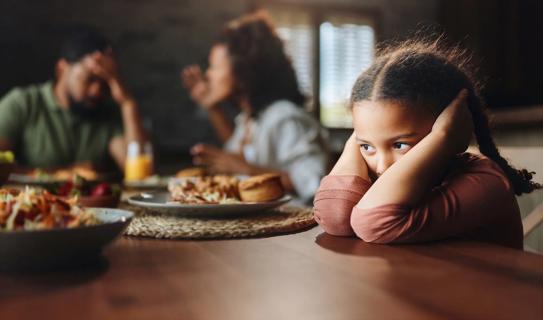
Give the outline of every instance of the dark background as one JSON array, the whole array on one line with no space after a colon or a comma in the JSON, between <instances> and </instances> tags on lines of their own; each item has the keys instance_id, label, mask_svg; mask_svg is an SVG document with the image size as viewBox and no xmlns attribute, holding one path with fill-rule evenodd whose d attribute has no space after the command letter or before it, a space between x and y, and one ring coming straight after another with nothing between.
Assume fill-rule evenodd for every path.
<instances>
[{"instance_id":1,"label":"dark background","mask_svg":"<svg viewBox=\"0 0 543 320\"><path fill-rule=\"evenodd\" d=\"M199 141L213 141L213 135L204 113L191 102L179 82L179 72L186 64L206 62L210 43L223 23L255 7L255 2L248 0L217 1L209 0L96 0L92 1L34 0L1 0L0 5L0 95L4 95L11 87L46 81L51 78L63 30L74 24L89 24L100 28L113 42L120 62L122 77L139 102L147 126L151 131L157 153L185 153L191 145ZM543 2L534 0L507 1L501 0L324 0L300 1L293 0L279 2L324 7L331 5L352 10L373 10L379 13L379 40L403 38L424 26L432 25L445 31L451 41L460 41L475 53L475 58L486 81L484 93L490 107L495 109L512 108L543 103L542 81L543 67L542 56Z\"/></svg>"}]
</instances>

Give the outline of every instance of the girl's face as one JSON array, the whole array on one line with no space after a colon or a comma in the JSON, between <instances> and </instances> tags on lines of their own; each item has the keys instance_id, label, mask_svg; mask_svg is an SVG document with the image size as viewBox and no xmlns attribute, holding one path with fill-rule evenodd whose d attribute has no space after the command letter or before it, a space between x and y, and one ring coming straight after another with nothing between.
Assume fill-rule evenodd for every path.
<instances>
[{"instance_id":1,"label":"girl's face","mask_svg":"<svg viewBox=\"0 0 543 320\"><path fill-rule=\"evenodd\" d=\"M209 57L209 66L206 72L206 76L209 87L209 91L215 101L223 101L231 97L233 93L235 82L228 50L226 46L218 44L212 47Z\"/></svg>"},{"instance_id":2,"label":"girl's face","mask_svg":"<svg viewBox=\"0 0 543 320\"><path fill-rule=\"evenodd\" d=\"M363 100L354 104L352 109L354 129L357 142L360 146L360 151L368 166L371 180L375 180L430 132L436 116L422 108L410 108L397 102L388 100L374 101Z\"/></svg>"}]
</instances>

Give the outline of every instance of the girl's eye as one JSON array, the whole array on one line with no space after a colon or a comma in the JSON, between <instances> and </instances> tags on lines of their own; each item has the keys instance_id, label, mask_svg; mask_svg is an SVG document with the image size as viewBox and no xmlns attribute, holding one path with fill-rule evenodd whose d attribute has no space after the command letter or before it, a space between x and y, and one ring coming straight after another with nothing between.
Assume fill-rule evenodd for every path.
<instances>
[{"instance_id":1,"label":"girl's eye","mask_svg":"<svg viewBox=\"0 0 543 320\"><path fill-rule=\"evenodd\" d=\"M394 143L393 147L398 150L407 150L410 146L409 144L400 142L396 142L398 143Z\"/></svg>"},{"instance_id":2,"label":"girl's eye","mask_svg":"<svg viewBox=\"0 0 543 320\"><path fill-rule=\"evenodd\" d=\"M375 151L375 148L372 146L368 144L361 144L360 147L361 147L363 151L367 152L371 152Z\"/></svg>"}]
</instances>

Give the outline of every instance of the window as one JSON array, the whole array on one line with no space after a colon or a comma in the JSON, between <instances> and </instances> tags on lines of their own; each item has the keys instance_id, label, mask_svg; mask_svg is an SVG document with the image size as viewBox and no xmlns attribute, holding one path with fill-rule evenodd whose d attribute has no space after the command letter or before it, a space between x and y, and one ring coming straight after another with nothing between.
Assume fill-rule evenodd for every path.
<instances>
[{"instance_id":1,"label":"window","mask_svg":"<svg viewBox=\"0 0 543 320\"><path fill-rule=\"evenodd\" d=\"M313 65L315 57L311 54L314 50L314 30L311 24L311 18L309 14L297 13L285 13L278 16L279 21L275 21L277 25L277 32L284 42L287 53L291 58L297 77L300 86L303 93L309 96L313 95L313 83L314 71Z\"/></svg>"},{"instance_id":2,"label":"window","mask_svg":"<svg viewBox=\"0 0 543 320\"><path fill-rule=\"evenodd\" d=\"M312 108L319 116L321 122L324 126L332 128L348 128L353 126L347 107L350 91L358 75L364 70L370 66L374 59L375 35L375 19L370 15L354 14L350 12L326 13L282 7L269 9L276 23L279 36L284 40L286 50L293 62L302 91L307 95L313 98L310 103Z\"/></svg>"},{"instance_id":3,"label":"window","mask_svg":"<svg viewBox=\"0 0 543 320\"><path fill-rule=\"evenodd\" d=\"M320 90L319 94L320 108L320 120L326 127L352 127L352 121L346 107L352 86L360 73L371 65L374 57L374 30L369 24L353 22L340 18L329 18L320 24Z\"/></svg>"}]
</instances>

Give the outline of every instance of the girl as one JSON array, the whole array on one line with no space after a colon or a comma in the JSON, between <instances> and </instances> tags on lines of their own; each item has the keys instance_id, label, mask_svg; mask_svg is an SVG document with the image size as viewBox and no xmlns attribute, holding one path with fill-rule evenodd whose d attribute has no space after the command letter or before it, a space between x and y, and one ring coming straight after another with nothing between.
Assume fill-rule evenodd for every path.
<instances>
[{"instance_id":1,"label":"girl","mask_svg":"<svg viewBox=\"0 0 543 320\"><path fill-rule=\"evenodd\" d=\"M430 241L451 237L461 237L491 242L520 249L523 242L521 220L515 194L529 193L540 186L532 181L532 173L511 167L500 155L490 134L489 125L477 87L467 69L467 60L459 50L443 50L437 41L433 43L410 42L382 51L371 67L360 75L353 87L350 102L355 130L346 143L342 154L329 175L324 177L315 198L315 218L328 234L343 236L356 235L365 241L379 243L404 243ZM482 155L464 153L474 133Z\"/></svg>"},{"instance_id":2,"label":"girl","mask_svg":"<svg viewBox=\"0 0 543 320\"><path fill-rule=\"evenodd\" d=\"M317 121L306 113L302 107L305 99L299 90L293 67L284 50L283 45L266 14L258 12L230 22L222 31L211 50L209 58L210 65L204 77L198 66L187 67L182 74L184 85L190 92L192 99L207 111L218 136L224 144L224 150L209 145L199 144L191 148L195 164L206 165L212 172L231 174L256 174L266 172L279 172L282 176L282 181L288 191L295 193L303 202L311 201L319 185L320 179L325 175L328 161L321 129ZM220 107L220 103L228 101L239 107L240 113L236 118L234 127Z\"/></svg>"}]
</instances>

